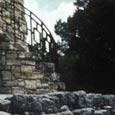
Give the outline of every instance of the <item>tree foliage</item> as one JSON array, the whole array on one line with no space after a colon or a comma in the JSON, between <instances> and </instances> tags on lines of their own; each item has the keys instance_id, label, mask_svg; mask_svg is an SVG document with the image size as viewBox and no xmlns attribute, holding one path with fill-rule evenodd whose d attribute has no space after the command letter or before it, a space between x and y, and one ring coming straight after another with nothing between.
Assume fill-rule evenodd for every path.
<instances>
[{"instance_id":1,"label":"tree foliage","mask_svg":"<svg viewBox=\"0 0 115 115\"><path fill-rule=\"evenodd\" d=\"M59 44L64 44L65 42L66 47L61 47L60 51L61 49L65 54L62 58L60 55L60 64L62 76L63 76L62 79L66 82L68 90L72 90L76 89L81 88L88 90L100 91L105 93L110 91L110 89L115 87L115 83L113 79L115 75L115 47L114 49L115 39L114 31L115 23L115 1L113 0L75 0L77 1L73 4L76 6L76 10L72 17L68 17L68 18L67 22L62 22L60 19L55 26L55 31L62 39L62 43Z\"/></svg>"}]
</instances>

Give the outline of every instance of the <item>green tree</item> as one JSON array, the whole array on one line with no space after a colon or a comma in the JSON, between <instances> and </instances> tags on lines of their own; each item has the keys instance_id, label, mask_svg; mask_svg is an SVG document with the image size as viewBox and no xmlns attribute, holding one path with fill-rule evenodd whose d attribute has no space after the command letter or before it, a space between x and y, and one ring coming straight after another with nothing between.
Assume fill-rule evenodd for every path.
<instances>
[{"instance_id":1,"label":"green tree","mask_svg":"<svg viewBox=\"0 0 115 115\"><path fill-rule=\"evenodd\" d=\"M74 83L72 87L67 86L70 91L73 88L78 89L76 88L80 86L78 85L82 85L81 88L91 90L104 92L109 92L111 88L115 87L113 80L115 73L114 69L115 67L115 50L114 46L115 42L114 38L115 16L115 1L113 0L76 0L75 4L76 8L76 12L72 15L74 16L68 18L67 22L60 22L60 27L60 28L59 28L55 28L58 35L63 38L63 39L62 43L65 39L65 42L68 46L69 47L64 50L65 56L63 57L63 63L67 63L67 59L64 59L65 57L69 59L70 59L69 63L66 68L67 69L74 63L74 66L72 66L72 71L70 71L70 75L69 77L68 74L66 78L66 74L65 68L62 68L61 73L62 71L62 75L64 75L63 79L67 82L67 79L73 78L72 79L70 84ZM72 58L70 58L73 54L74 58L76 56L80 58L75 58L73 63ZM54 27L59 26L58 23ZM63 32L59 29L63 28ZM62 61L60 61L60 65L62 65ZM69 71L69 68L68 70L67 75Z\"/></svg>"}]
</instances>

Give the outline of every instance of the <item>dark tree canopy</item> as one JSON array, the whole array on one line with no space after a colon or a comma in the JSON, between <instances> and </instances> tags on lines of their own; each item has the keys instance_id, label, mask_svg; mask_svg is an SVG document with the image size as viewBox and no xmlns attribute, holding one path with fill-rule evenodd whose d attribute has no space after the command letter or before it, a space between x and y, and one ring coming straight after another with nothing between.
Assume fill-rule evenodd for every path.
<instances>
[{"instance_id":1,"label":"dark tree canopy","mask_svg":"<svg viewBox=\"0 0 115 115\"><path fill-rule=\"evenodd\" d=\"M115 0L76 0L75 4L76 8L76 10L72 17L68 17L68 18L67 22L62 22L60 19L55 26L55 31L62 39L62 41L60 50L65 53L64 57L60 56L60 70L62 74L62 80L65 81L68 90L72 90L81 88L90 91L92 90L96 92L97 91L104 93L109 93L113 92L115 93L114 89L115 87L115 81L113 80L115 75L115 47L114 49L115 41L115 33L114 35L115 27ZM65 44L65 47L61 47L64 46Z\"/></svg>"}]
</instances>

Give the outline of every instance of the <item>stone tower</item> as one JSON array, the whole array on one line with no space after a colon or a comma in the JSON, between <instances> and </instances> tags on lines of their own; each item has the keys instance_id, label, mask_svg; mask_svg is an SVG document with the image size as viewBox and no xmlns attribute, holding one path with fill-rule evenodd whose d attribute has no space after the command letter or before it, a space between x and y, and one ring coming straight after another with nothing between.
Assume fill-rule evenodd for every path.
<instances>
[{"instance_id":1,"label":"stone tower","mask_svg":"<svg viewBox=\"0 0 115 115\"><path fill-rule=\"evenodd\" d=\"M24 4L24 0L0 0L0 93L7 94L17 93L21 94L34 93L38 94L43 93L54 91L58 90L57 89L58 80L59 76L55 71L55 65L52 63L40 62L36 62L36 60L40 57L38 56L36 57L32 52L28 52L28 46L26 42L26 36L29 30L29 31L33 37L36 32L37 32L41 34L38 29L38 25L39 27L40 25L42 33L45 33L45 37L44 40L42 40L43 36L39 39L41 40L39 41L43 41L41 47L45 46L45 41L46 39L49 44L49 48L50 46L51 51L53 51L52 48L53 44L51 43L53 39L49 40L49 38L52 38L50 34L45 31L43 23L39 24L36 20L35 22L36 26L30 29L28 29L28 26L26 20ZM32 17L32 12L28 12L30 13L29 17L31 22L35 20ZM42 42L38 43L41 44L41 43Z\"/></svg>"}]
</instances>

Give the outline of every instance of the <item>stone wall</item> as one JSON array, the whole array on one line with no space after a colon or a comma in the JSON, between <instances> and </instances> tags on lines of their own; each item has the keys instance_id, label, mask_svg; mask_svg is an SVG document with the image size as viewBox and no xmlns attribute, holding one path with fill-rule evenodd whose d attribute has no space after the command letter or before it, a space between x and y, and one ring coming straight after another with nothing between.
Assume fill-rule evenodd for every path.
<instances>
[{"instance_id":1,"label":"stone wall","mask_svg":"<svg viewBox=\"0 0 115 115\"><path fill-rule=\"evenodd\" d=\"M59 79L59 75L56 73L55 72L55 65L52 63L46 63L44 62L36 63L36 58L32 52L24 52L20 50L15 50L7 49L5 50L0 50L0 93L5 94L14 94L19 93L17 94L34 93L38 94L41 93L46 93L50 91L55 91L57 88L58 83ZM37 68L36 66L37 64Z\"/></svg>"},{"instance_id":2,"label":"stone wall","mask_svg":"<svg viewBox=\"0 0 115 115\"><path fill-rule=\"evenodd\" d=\"M24 12L25 14L23 3L24 5L24 0L0 0L0 47L1 45L1 41L3 42L2 45L7 43L4 43L4 41L10 42L8 43L10 44L15 43L19 45L26 50L27 50L26 41L25 43L26 39L26 36L25 36L27 33L27 24L25 16Z\"/></svg>"},{"instance_id":3,"label":"stone wall","mask_svg":"<svg viewBox=\"0 0 115 115\"><path fill-rule=\"evenodd\" d=\"M25 13L23 5L24 0L0 0L0 94L34 94L32 93L37 94L46 93L50 92L57 91L59 80L59 76L60 75L55 72L55 66L53 63L49 63L38 61L42 59L38 53L36 54L32 52L29 52L28 49L26 42L26 37L25 37L27 30L27 26L25 17Z\"/></svg>"},{"instance_id":4,"label":"stone wall","mask_svg":"<svg viewBox=\"0 0 115 115\"><path fill-rule=\"evenodd\" d=\"M6 115L8 114L2 113L5 112L10 114L7 115L44 115L115 115L115 95L106 95L91 93L87 93L84 91L76 91L72 92L64 92L50 93L46 95L20 95L6 96L5 100L4 98L0 99L0 114L5 115Z\"/></svg>"}]
</instances>

